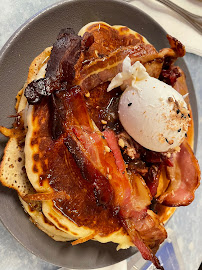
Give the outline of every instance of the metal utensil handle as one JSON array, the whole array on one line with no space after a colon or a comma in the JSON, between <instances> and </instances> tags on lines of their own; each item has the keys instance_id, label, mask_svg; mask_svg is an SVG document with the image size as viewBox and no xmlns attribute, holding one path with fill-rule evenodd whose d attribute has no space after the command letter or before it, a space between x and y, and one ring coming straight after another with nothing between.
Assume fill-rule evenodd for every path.
<instances>
[{"instance_id":1,"label":"metal utensil handle","mask_svg":"<svg viewBox=\"0 0 202 270\"><path fill-rule=\"evenodd\" d=\"M182 16L190 23L201 33L202 33L202 17L198 15L196 15L190 12L185 10L172 2L168 0L157 0L157 1L162 3L169 7L178 13Z\"/></svg>"}]
</instances>

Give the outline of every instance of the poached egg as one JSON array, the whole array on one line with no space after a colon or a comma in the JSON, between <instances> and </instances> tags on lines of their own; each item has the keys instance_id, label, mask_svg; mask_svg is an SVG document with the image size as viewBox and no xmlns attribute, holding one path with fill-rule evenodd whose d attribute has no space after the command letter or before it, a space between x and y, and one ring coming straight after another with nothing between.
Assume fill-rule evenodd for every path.
<instances>
[{"instance_id":1,"label":"poached egg","mask_svg":"<svg viewBox=\"0 0 202 270\"><path fill-rule=\"evenodd\" d=\"M173 87L155 78L149 76L144 66L138 61L131 65L131 61L129 57L126 57L123 62L122 72L118 73L112 80L108 87L108 91L119 86L125 91L122 93L119 104L119 118L124 128L132 138L144 147L150 150L158 152L163 152L172 151L180 145L184 139L188 130L190 119L189 111L182 95L177 92Z\"/></svg>"}]
</instances>

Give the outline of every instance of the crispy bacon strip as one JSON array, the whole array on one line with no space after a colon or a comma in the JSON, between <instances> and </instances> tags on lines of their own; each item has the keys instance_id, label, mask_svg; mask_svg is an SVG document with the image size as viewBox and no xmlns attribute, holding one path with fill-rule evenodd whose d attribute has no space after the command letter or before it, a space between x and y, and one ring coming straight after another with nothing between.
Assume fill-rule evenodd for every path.
<instances>
[{"instance_id":1,"label":"crispy bacon strip","mask_svg":"<svg viewBox=\"0 0 202 270\"><path fill-rule=\"evenodd\" d=\"M72 87L72 82L74 78L75 74L75 65L79 58L81 51L81 37L80 37L74 33L73 29L68 28L62 30L59 34L56 41L53 45L50 58L47 65L45 78L33 81L26 87L25 92L25 96L27 99L29 104L34 104L39 103L44 96L50 96L53 92L57 90L66 89Z\"/></svg>"},{"instance_id":2,"label":"crispy bacon strip","mask_svg":"<svg viewBox=\"0 0 202 270\"><path fill-rule=\"evenodd\" d=\"M149 169L147 174L145 175L146 183L151 193L152 197L154 197L156 195L159 183L159 180L161 172L161 166L158 164L154 164L156 165L152 165Z\"/></svg>"},{"instance_id":3,"label":"crispy bacon strip","mask_svg":"<svg viewBox=\"0 0 202 270\"><path fill-rule=\"evenodd\" d=\"M93 159L89 155L85 148L82 150L83 146L74 136L73 134L69 135L70 137L65 140L65 143L69 150L73 155L84 176L87 180L94 181L93 183L104 201L110 206L111 201L106 201L106 196L103 196L107 189L105 183L107 178L113 189L115 199L113 207L115 211L119 210L119 215L122 221L124 227L131 237L133 242L142 254L143 258L152 261L158 269L163 269L154 254L149 247L149 245L158 249L159 244L166 238L166 233L164 228L159 223L156 224L151 216L147 212L145 205L146 197L142 198L142 194L144 197L144 192L138 196L133 196L133 191L126 175L119 172L116 167L115 160L110 159L112 153L108 153L104 159L104 161L110 161L110 163L105 162L107 167L101 168L103 173L104 168L108 168L111 176L107 175L104 177L99 170L100 165ZM141 200L134 206L136 197L141 197ZM77 140L77 145L72 144L73 137L75 143ZM93 149L97 150L97 147L94 143ZM102 148L101 157L104 152ZM147 237L145 237L145 232L147 232ZM141 201L142 206L138 205ZM88 141L86 145L89 145ZM142 235L145 239L144 241Z\"/></svg>"},{"instance_id":4,"label":"crispy bacon strip","mask_svg":"<svg viewBox=\"0 0 202 270\"><path fill-rule=\"evenodd\" d=\"M133 190L132 185L129 180L126 170L124 162L119 149L116 137L112 131L108 131L103 135L91 122L91 120L88 115L83 98L77 88L73 93L68 93L68 104L72 109L70 115L70 124L66 125L66 131L67 135L65 140L65 144L77 163L85 179L92 182L95 186L107 205L111 207L115 212L117 210L125 228L132 237L133 242L142 253L144 258L151 260L157 268L162 269L156 257L150 248L158 248L159 244L166 238L166 233L164 227L158 222L156 222L157 218L153 218L147 210L148 202L143 195L149 193L148 188L140 180L139 184L139 188ZM114 196L113 202L109 200L107 201L105 196L102 196L106 187L106 179L112 188ZM144 189L145 193L139 194L140 189ZM145 231L147 231L147 237L144 236ZM109 151L109 147L111 148L111 152ZM140 199L138 204L136 201ZM77 105L79 104L79 111ZM72 116L74 119L72 122Z\"/></svg>"},{"instance_id":5,"label":"crispy bacon strip","mask_svg":"<svg viewBox=\"0 0 202 270\"><path fill-rule=\"evenodd\" d=\"M113 131L108 129L109 130L105 130L103 133L107 141L109 146L112 151L115 158L115 161L118 168L120 172L124 174L126 171L126 169L124 161L121 153L120 150L119 146L118 146L116 137Z\"/></svg>"},{"instance_id":6,"label":"crispy bacon strip","mask_svg":"<svg viewBox=\"0 0 202 270\"><path fill-rule=\"evenodd\" d=\"M88 48L94 41L92 35L83 39L77 35L75 35L73 30L68 28L68 29L61 30L56 42L54 43L50 58L47 65L46 73L46 77L30 83L25 90L25 95L30 105L31 104L35 104L41 101L42 97L51 95L55 90L69 88L74 85L80 85L83 91L88 91L99 85L101 83L109 81L122 69L122 63L126 56L130 56L132 64L137 61L139 61L144 64L150 76L159 77L163 64L165 58L174 60L178 57L184 55L185 51L184 46L178 41L170 36L167 36L171 46L172 47L163 49L158 53L154 47L150 44L139 43L134 46L122 46L115 50L105 57L93 60L88 64L83 65L83 56L81 52Z\"/></svg>"},{"instance_id":7,"label":"crispy bacon strip","mask_svg":"<svg viewBox=\"0 0 202 270\"><path fill-rule=\"evenodd\" d=\"M100 204L104 205L108 205L112 202L113 198L113 191L107 179L104 174L104 170L102 167L100 171L100 164L96 164L94 161L99 159L96 152L96 148L94 153L89 153L78 139L74 133L70 131L69 131L64 141L64 142L67 147L69 151L73 156L77 164L81 171L83 178L92 183L96 190L95 191L96 198ZM92 137L89 138L90 142L93 137Z\"/></svg>"},{"instance_id":8,"label":"crispy bacon strip","mask_svg":"<svg viewBox=\"0 0 202 270\"><path fill-rule=\"evenodd\" d=\"M53 45L53 47L51 53L50 59L47 64L46 75L47 78L55 78L55 77L60 79L60 82L65 81L71 84L72 81L75 75L75 71L74 66L78 60L81 52L81 37L75 34L74 30L71 28L65 28L67 29L62 29L59 34L56 41Z\"/></svg>"},{"instance_id":9,"label":"crispy bacon strip","mask_svg":"<svg viewBox=\"0 0 202 270\"><path fill-rule=\"evenodd\" d=\"M133 220L127 219L123 221L123 224L131 238L133 242L141 253L142 257L146 260L150 260L156 267L158 269L164 270L164 269L160 264L158 259L151 250L145 243L140 235L135 228ZM155 247L155 252L158 248ZM151 238L150 234L149 237L150 238ZM147 217L149 217L148 215ZM146 223L146 220L145 221ZM160 242L159 243L160 245Z\"/></svg>"},{"instance_id":10,"label":"crispy bacon strip","mask_svg":"<svg viewBox=\"0 0 202 270\"><path fill-rule=\"evenodd\" d=\"M173 155L173 162L174 166L167 168L169 179L171 180L169 185L165 192L158 199L159 202L167 206L185 206L190 204L194 199L194 191L198 188L200 179L200 169L197 161L191 148L186 140L181 144L181 150Z\"/></svg>"},{"instance_id":11,"label":"crispy bacon strip","mask_svg":"<svg viewBox=\"0 0 202 270\"><path fill-rule=\"evenodd\" d=\"M123 224L130 236L133 242L138 248L141 252L144 259L151 260L156 266L158 261L154 255L149 248L157 248L167 236L166 232L164 228L160 223L157 216L151 211L146 211L146 200L149 206L151 202L151 195L147 186L144 181L141 177L131 173L130 178L130 184L131 182L133 192L132 192L131 196L136 202L135 210L139 203L139 212L137 211L133 212L129 218L122 213L121 214L121 218L124 218ZM104 134L116 160L118 160L117 164L122 166L121 160L122 156L118 154L118 145L117 140L115 136L111 130L105 130ZM121 205L120 208L121 211Z\"/></svg>"},{"instance_id":12,"label":"crispy bacon strip","mask_svg":"<svg viewBox=\"0 0 202 270\"><path fill-rule=\"evenodd\" d=\"M84 91L88 91L99 85L101 83L109 81L117 75L122 69L122 63L126 56L129 56L132 64L139 61L144 65L151 76L159 77L163 63L165 58L173 59L174 60L179 57L182 57L185 53L185 49L183 45L179 41L172 37L168 35L167 37L172 48L167 48L160 50L158 53L153 46L149 44L139 43L134 46L122 47L119 48L103 58L98 58L93 60L82 68L76 71L75 78L75 84L80 85ZM161 68L158 68L159 72L158 74L154 73L152 65L155 65L155 70L157 69L156 67L157 61ZM149 63L149 66L145 65Z\"/></svg>"}]
</instances>

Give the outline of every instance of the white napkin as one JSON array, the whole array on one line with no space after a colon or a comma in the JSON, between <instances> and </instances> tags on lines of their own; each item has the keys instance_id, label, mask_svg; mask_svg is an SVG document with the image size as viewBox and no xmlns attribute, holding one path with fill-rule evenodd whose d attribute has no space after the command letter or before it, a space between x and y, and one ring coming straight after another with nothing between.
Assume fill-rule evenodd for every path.
<instances>
[{"instance_id":1,"label":"white napkin","mask_svg":"<svg viewBox=\"0 0 202 270\"><path fill-rule=\"evenodd\" d=\"M180 15L168 7L155 0L136 0L129 2L133 5L137 7L145 12L161 25L167 33L173 36L178 39L181 43L185 45L187 52L193 53L202 56L202 35L188 22ZM184 9L195 14L202 16L202 0L170 0Z\"/></svg>"}]
</instances>

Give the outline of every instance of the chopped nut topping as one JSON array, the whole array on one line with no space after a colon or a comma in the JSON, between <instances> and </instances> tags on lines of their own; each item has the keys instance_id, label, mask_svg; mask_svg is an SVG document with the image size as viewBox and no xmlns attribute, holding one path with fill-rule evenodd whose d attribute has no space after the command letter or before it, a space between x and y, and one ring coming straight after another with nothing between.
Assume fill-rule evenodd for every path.
<instances>
[{"instance_id":1,"label":"chopped nut topping","mask_svg":"<svg viewBox=\"0 0 202 270\"><path fill-rule=\"evenodd\" d=\"M169 97L169 101L174 104L173 105L172 111L170 115L170 118L167 119L167 128L168 130L172 130L178 132L183 131L187 131L189 126L190 119L189 115L190 111L186 108L184 107L184 103L182 102L178 102L177 100L173 100L175 99Z\"/></svg>"},{"instance_id":2,"label":"chopped nut topping","mask_svg":"<svg viewBox=\"0 0 202 270\"><path fill-rule=\"evenodd\" d=\"M90 92L88 92L84 95L87 97L90 97Z\"/></svg>"},{"instance_id":3,"label":"chopped nut topping","mask_svg":"<svg viewBox=\"0 0 202 270\"><path fill-rule=\"evenodd\" d=\"M104 146L105 152L111 152L111 150L108 146Z\"/></svg>"},{"instance_id":4,"label":"chopped nut topping","mask_svg":"<svg viewBox=\"0 0 202 270\"><path fill-rule=\"evenodd\" d=\"M181 109L181 113L184 114L189 114L190 111L183 107Z\"/></svg>"},{"instance_id":5,"label":"chopped nut topping","mask_svg":"<svg viewBox=\"0 0 202 270\"><path fill-rule=\"evenodd\" d=\"M123 139L119 139L118 142L119 146L122 148L124 148L125 144L124 145L124 140Z\"/></svg>"},{"instance_id":6,"label":"chopped nut topping","mask_svg":"<svg viewBox=\"0 0 202 270\"><path fill-rule=\"evenodd\" d=\"M112 179L112 175L108 174L107 177L110 181Z\"/></svg>"},{"instance_id":7,"label":"chopped nut topping","mask_svg":"<svg viewBox=\"0 0 202 270\"><path fill-rule=\"evenodd\" d=\"M135 157L136 151L134 154L134 149L130 148L127 148L126 152L129 157L133 160Z\"/></svg>"},{"instance_id":8,"label":"chopped nut topping","mask_svg":"<svg viewBox=\"0 0 202 270\"><path fill-rule=\"evenodd\" d=\"M160 143L164 143L165 139L163 135L164 134L159 134L158 137L159 137L159 141Z\"/></svg>"},{"instance_id":9,"label":"chopped nut topping","mask_svg":"<svg viewBox=\"0 0 202 270\"><path fill-rule=\"evenodd\" d=\"M136 148L137 145L135 143L126 132L123 132L118 135L118 143L121 148L124 149L123 155L124 154L128 155L131 159L134 159L139 157L139 153L137 153Z\"/></svg>"},{"instance_id":10,"label":"chopped nut topping","mask_svg":"<svg viewBox=\"0 0 202 270\"><path fill-rule=\"evenodd\" d=\"M166 138L165 137L166 142L170 145L172 145L174 142L174 140L169 140Z\"/></svg>"},{"instance_id":11,"label":"chopped nut topping","mask_svg":"<svg viewBox=\"0 0 202 270\"><path fill-rule=\"evenodd\" d=\"M168 142L171 146L174 142L174 140L169 140Z\"/></svg>"},{"instance_id":12,"label":"chopped nut topping","mask_svg":"<svg viewBox=\"0 0 202 270\"><path fill-rule=\"evenodd\" d=\"M180 152L180 147L178 146L173 149L177 152Z\"/></svg>"},{"instance_id":13,"label":"chopped nut topping","mask_svg":"<svg viewBox=\"0 0 202 270\"><path fill-rule=\"evenodd\" d=\"M101 120L101 123L105 125L107 124L107 121L105 120Z\"/></svg>"},{"instance_id":14,"label":"chopped nut topping","mask_svg":"<svg viewBox=\"0 0 202 270\"><path fill-rule=\"evenodd\" d=\"M168 102L173 102L174 101L172 97L168 97Z\"/></svg>"},{"instance_id":15,"label":"chopped nut topping","mask_svg":"<svg viewBox=\"0 0 202 270\"><path fill-rule=\"evenodd\" d=\"M171 153L169 152L167 152L167 157L170 158L171 157Z\"/></svg>"}]
</instances>

